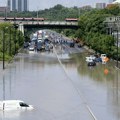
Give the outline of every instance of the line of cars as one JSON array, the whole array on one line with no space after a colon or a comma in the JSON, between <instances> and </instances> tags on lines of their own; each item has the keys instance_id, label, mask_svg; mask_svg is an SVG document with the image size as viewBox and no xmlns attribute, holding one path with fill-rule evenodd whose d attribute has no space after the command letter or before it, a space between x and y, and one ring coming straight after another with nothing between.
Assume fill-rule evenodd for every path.
<instances>
[{"instance_id":1,"label":"line of cars","mask_svg":"<svg viewBox=\"0 0 120 120\"><path fill-rule=\"evenodd\" d=\"M98 62L101 62L103 64L107 64L105 63L109 60L107 56L105 55L107 54L101 54L101 56L95 55L91 55L88 57L86 57L86 61L88 66L96 66L97 61Z\"/></svg>"},{"instance_id":2,"label":"line of cars","mask_svg":"<svg viewBox=\"0 0 120 120\"><path fill-rule=\"evenodd\" d=\"M42 40L37 40L37 38L32 39L30 42L25 42L24 44L24 48L28 48L29 51L50 51L53 47L51 43L48 39Z\"/></svg>"}]
</instances>

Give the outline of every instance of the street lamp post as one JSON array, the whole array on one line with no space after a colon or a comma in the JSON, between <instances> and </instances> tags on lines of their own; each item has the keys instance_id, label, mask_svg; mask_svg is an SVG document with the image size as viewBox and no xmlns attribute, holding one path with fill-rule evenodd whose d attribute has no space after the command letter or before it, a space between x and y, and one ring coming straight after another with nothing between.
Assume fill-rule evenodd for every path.
<instances>
[{"instance_id":1,"label":"street lamp post","mask_svg":"<svg viewBox=\"0 0 120 120\"><path fill-rule=\"evenodd\" d=\"M19 41L19 47L20 45L20 29L18 35L19 33L18 43Z\"/></svg>"},{"instance_id":2,"label":"street lamp post","mask_svg":"<svg viewBox=\"0 0 120 120\"><path fill-rule=\"evenodd\" d=\"M118 56L119 58L118 53L118 45L119 33L117 28L117 63L116 67L118 68Z\"/></svg>"},{"instance_id":3,"label":"street lamp post","mask_svg":"<svg viewBox=\"0 0 120 120\"><path fill-rule=\"evenodd\" d=\"M118 22L115 22L114 24L114 28L113 28L116 33L116 41L117 39L116 43L117 49L117 54L116 52L117 56L116 61L117 59L116 63L116 67L118 68L118 65L119 53L118 49L119 50L118 48L120 47L118 46L119 40L119 29Z\"/></svg>"},{"instance_id":4,"label":"street lamp post","mask_svg":"<svg viewBox=\"0 0 120 120\"><path fill-rule=\"evenodd\" d=\"M115 40L116 37L116 42L117 50L116 55L117 53L116 58L116 66L118 69L118 65L119 53L119 49L117 48L119 48L118 44L119 40L119 33L118 29L117 29L113 31L113 36Z\"/></svg>"},{"instance_id":5,"label":"street lamp post","mask_svg":"<svg viewBox=\"0 0 120 120\"><path fill-rule=\"evenodd\" d=\"M3 28L2 34L3 38L2 36L3 40L2 41L3 43L2 42L3 45L3 71L5 68L5 30Z\"/></svg>"},{"instance_id":6,"label":"street lamp post","mask_svg":"<svg viewBox=\"0 0 120 120\"><path fill-rule=\"evenodd\" d=\"M16 29L15 27L14 36L14 56L16 53Z\"/></svg>"},{"instance_id":7,"label":"street lamp post","mask_svg":"<svg viewBox=\"0 0 120 120\"><path fill-rule=\"evenodd\" d=\"M11 26L10 28L10 33L9 44L9 55L11 55Z\"/></svg>"},{"instance_id":8,"label":"street lamp post","mask_svg":"<svg viewBox=\"0 0 120 120\"><path fill-rule=\"evenodd\" d=\"M119 46L118 47L119 39L119 30L118 23L116 22L112 23L110 22L111 23L107 22L108 26L108 34L111 34L109 35L113 34L114 40L116 37L116 42L117 50L116 55L117 53L116 58L116 65L117 69L119 66L118 66L119 52L119 48L118 50Z\"/></svg>"},{"instance_id":9,"label":"street lamp post","mask_svg":"<svg viewBox=\"0 0 120 120\"><path fill-rule=\"evenodd\" d=\"M80 8L78 6L78 20L80 16Z\"/></svg>"}]
</instances>

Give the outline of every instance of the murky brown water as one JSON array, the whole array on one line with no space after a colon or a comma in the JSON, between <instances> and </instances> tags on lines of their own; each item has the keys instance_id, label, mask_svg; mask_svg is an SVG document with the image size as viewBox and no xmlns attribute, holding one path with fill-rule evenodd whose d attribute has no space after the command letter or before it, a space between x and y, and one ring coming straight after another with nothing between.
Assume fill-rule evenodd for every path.
<instances>
[{"instance_id":1,"label":"murky brown water","mask_svg":"<svg viewBox=\"0 0 120 120\"><path fill-rule=\"evenodd\" d=\"M85 55L81 54L76 54L70 55L71 60L67 55L59 55L59 59L61 57L63 66L60 65L54 53L44 53L40 54L36 53L32 53L28 54L19 54L11 65L8 66L4 73L5 74L1 73L0 78L0 100L7 99L19 99L24 101L27 103L32 104L36 109L32 111L21 112L23 111L7 112L0 112L0 119L3 120L62 120L94 120L87 107L88 105L95 116L99 120L120 120L120 92L119 94L120 86L120 75L119 77L120 71L116 70L112 62L105 65L99 64L93 68L88 68L88 67L85 61ZM109 73L105 75L104 73L104 69L108 69Z\"/></svg>"}]
</instances>

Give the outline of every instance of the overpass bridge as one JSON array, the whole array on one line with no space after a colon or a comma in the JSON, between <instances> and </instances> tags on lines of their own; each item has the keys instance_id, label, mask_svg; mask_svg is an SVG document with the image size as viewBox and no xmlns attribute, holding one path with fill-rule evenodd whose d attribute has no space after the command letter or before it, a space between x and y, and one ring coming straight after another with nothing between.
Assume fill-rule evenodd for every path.
<instances>
[{"instance_id":1,"label":"overpass bridge","mask_svg":"<svg viewBox=\"0 0 120 120\"><path fill-rule=\"evenodd\" d=\"M78 29L78 21L75 19L70 19L66 21L49 21L42 18L0 18L0 22L8 22L14 25L24 34L24 29L31 28L40 28L55 29L53 28L60 29L69 29L67 28L72 29Z\"/></svg>"}]
</instances>

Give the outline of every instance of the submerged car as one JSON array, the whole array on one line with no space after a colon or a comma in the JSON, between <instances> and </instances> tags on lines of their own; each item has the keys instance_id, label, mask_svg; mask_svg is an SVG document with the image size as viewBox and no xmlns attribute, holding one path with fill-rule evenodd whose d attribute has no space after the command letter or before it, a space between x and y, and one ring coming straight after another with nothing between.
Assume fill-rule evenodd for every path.
<instances>
[{"instance_id":1,"label":"submerged car","mask_svg":"<svg viewBox=\"0 0 120 120\"><path fill-rule=\"evenodd\" d=\"M0 101L0 110L4 111L15 110L33 110L34 109L32 105L29 105L24 102L25 101L17 100L3 100L5 101Z\"/></svg>"},{"instance_id":2,"label":"submerged car","mask_svg":"<svg viewBox=\"0 0 120 120\"><path fill-rule=\"evenodd\" d=\"M92 62L88 62L88 66L96 66L96 62L94 61L90 61Z\"/></svg>"},{"instance_id":3,"label":"submerged car","mask_svg":"<svg viewBox=\"0 0 120 120\"><path fill-rule=\"evenodd\" d=\"M67 43L69 46L70 47L74 47L75 45L74 41L67 41Z\"/></svg>"}]
</instances>

